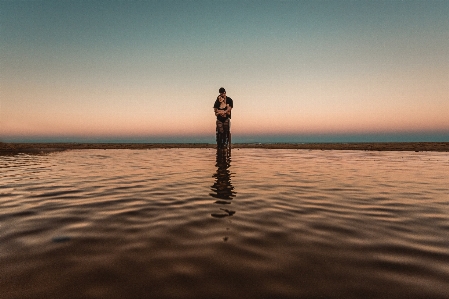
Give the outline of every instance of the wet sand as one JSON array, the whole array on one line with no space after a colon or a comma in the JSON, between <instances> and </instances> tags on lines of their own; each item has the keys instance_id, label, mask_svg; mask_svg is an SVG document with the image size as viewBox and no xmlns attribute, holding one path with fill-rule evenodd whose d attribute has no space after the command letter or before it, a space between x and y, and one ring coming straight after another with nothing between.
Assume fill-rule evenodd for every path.
<instances>
[{"instance_id":1,"label":"wet sand","mask_svg":"<svg viewBox=\"0 0 449 299\"><path fill-rule=\"evenodd\" d=\"M347 150L370 151L416 151L414 152L426 151L449 152L449 142L390 142L386 143L307 143L303 144L297 143L240 143L232 144L232 149L247 148L278 149L297 149L320 150ZM216 144L200 143L0 143L0 155L8 155L22 153L43 153L68 150L93 149L159 149L164 148L168 149L173 148L215 148Z\"/></svg>"}]
</instances>

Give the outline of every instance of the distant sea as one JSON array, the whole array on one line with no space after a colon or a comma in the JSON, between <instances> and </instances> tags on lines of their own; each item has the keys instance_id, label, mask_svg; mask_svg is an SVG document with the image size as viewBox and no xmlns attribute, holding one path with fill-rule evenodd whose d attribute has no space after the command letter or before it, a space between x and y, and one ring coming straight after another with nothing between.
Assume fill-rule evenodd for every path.
<instances>
[{"instance_id":1,"label":"distant sea","mask_svg":"<svg viewBox=\"0 0 449 299\"><path fill-rule=\"evenodd\" d=\"M241 135L234 133L232 137L233 143L263 143L267 144L272 143L350 143L389 142L449 142L449 130L448 132L416 133L360 134L333 134L311 135ZM0 142L51 143L67 142L84 143L203 143L210 144L215 143L215 136L211 135L204 135L200 136L144 136L134 137L130 136L102 137L64 136L0 136Z\"/></svg>"}]
</instances>

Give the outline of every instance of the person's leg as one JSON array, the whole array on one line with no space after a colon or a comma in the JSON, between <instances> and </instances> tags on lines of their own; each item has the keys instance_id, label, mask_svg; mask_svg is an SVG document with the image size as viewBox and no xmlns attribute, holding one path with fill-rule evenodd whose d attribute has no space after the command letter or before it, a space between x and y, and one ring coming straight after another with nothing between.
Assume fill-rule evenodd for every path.
<instances>
[{"instance_id":1,"label":"person's leg","mask_svg":"<svg viewBox=\"0 0 449 299\"><path fill-rule=\"evenodd\" d=\"M217 120L216 123L216 136L217 146L220 147L223 143L223 136L225 131L224 130L223 123L221 121Z\"/></svg>"},{"instance_id":2,"label":"person's leg","mask_svg":"<svg viewBox=\"0 0 449 299\"><path fill-rule=\"evenodd\" d=\"M228 127L226 131L227 143L230 148L231 144L231 120L230 118L226 119L228 120Z\"/></svg>"},{"instance_id":3,"label":"person's leg","mask_svg":"<svg viewBox=\"0 0 449 299\"><path fill-rule=\"evenodd\" d=\"M227 143L230 150L231 144L231 133L230 131L231 121L232 120L228 119L228 123L227 138Z\"/></svg>"},{"instance_id":4,"label":"person's leg","mask_svg":"<svg viewBox=\"0 0 449 299\"><path fill-rule=\"evenodd\" d=\"M218 120L216 122L216 129L218 133L223 133L224 131L224 126L223 122L222 122Z\"/></svg>"},{"instance_id":5,"label":"person's leg","mask_svg":"<svg viewBox=\"0 0 449 299\"><path fill-rule=\"evenodd\" d=\"M229 119L225 119L227 120L223 122L223 126L222 143L223 145L227 145L228 141L229 125Z\"/></svg>"}]
</instances>

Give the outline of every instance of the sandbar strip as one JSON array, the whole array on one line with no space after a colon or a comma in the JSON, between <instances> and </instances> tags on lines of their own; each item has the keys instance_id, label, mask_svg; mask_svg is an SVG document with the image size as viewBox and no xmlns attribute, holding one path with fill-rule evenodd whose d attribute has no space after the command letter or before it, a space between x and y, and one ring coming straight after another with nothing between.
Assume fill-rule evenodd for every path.
<instances>
[{"instance_id":1,"label":"sandbar strip","mask_svg":"<svg viewBox=\"0 0 449 299\"><path fill-rule=\"evenodd\" d=\"M449 142L388 142L386 143L286 143L240 143L232 144L233 149L251 148L272 149L291 149L314 150L344 150L367 151L411 151L420 152L424 151L445 152L449 152ZM71 150L94 149L102 149L106 150L115 149L160 149L183 148L216 148L216 144L200 143L0 143L0 155L12 155L21 153L34 154L39 154L60 151Z\"/></svg>"}]
</instances>

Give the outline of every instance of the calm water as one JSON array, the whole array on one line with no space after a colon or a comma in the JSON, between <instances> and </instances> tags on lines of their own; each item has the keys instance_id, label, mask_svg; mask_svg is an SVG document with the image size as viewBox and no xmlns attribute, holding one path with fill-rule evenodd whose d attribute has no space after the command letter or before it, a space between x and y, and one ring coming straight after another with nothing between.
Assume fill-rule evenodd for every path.
<instances>
[{"instance_id":1,"label":"calm water","mask_svg":"<svg viewBox=\"0 0 449 299\"><path fill-rule=\"evenodd\" d=\"M211 149L155 149L151 150L83 150L31 156L23 155L0 157L0 298L345 298L449 298L449 153L440 153L234 149L230 158Z\"/></svg>"}]
</instances>

